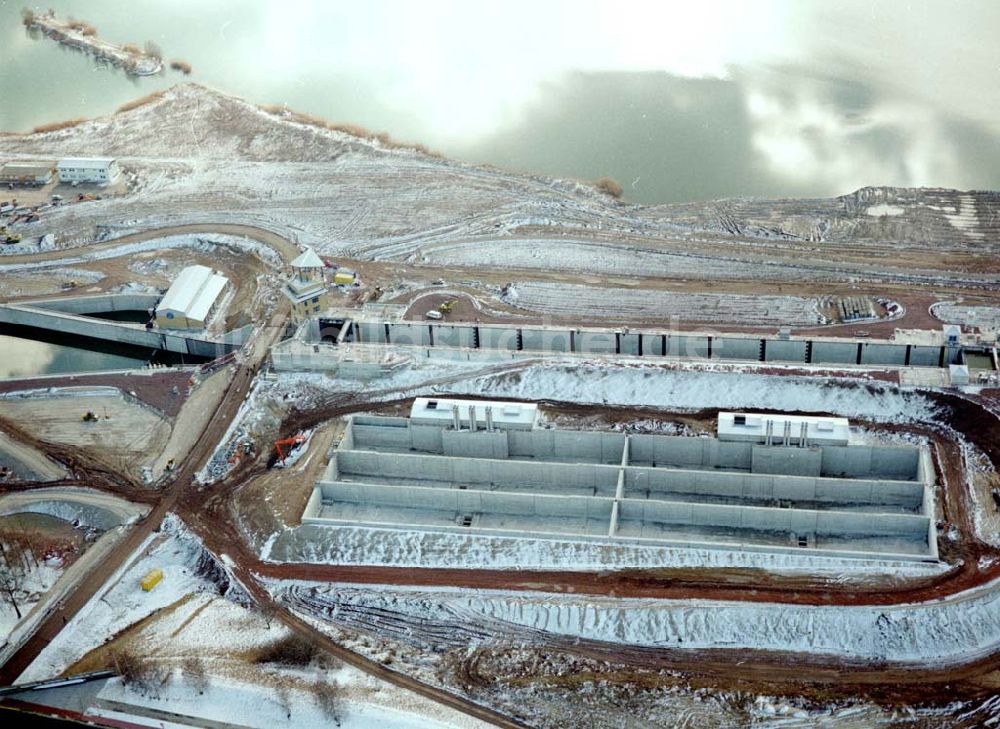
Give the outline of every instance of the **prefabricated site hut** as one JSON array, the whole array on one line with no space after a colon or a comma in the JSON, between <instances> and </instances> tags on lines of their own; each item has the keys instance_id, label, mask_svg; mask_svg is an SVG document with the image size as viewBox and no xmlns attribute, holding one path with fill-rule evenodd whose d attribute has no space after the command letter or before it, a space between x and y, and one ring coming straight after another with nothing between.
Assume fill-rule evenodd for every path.
<instances>
[{"instance_id":1,"label":"prefabricated site hut","mask_svg":"<svg viewBox=\"0 0 1000 729\"><path fill-rule=\"evenodd\" d=\"M159 303L156 310L156 325L162 328L185 329L204 329L228 284L227 278L202 265L193 265L183 269L171 285Z\"/></svg>"},{"instance_id":2,"label":"prefabricated site hut","mask_svg":"<svg viewBox=\"0 0 1000 729\"><path fill-rule=\"evenodd\" d=\"M42 186L51 182L54 176L56 165L55 161L20 161L6 163L0 170L0 184L6 185L29 186Z\"/></svg>"},{"instance_id":3,"label":"prefabricated site hut","mask_svg":"<svg viewBox=\"0 0 1000 729\"><path fill-rule=\"evenodd\" d=\"M65 183L84 183L107 184L115 181L121 173L117 160L112 158L67 158L59 161L57 166L60 182Z\"/></svg>"}]
</instances>

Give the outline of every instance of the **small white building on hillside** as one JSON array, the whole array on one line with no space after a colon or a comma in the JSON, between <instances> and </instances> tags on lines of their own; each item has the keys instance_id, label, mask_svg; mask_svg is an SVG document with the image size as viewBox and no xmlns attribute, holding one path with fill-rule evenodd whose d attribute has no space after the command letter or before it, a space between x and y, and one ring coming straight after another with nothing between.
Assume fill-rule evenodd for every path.
<instances>
[{"instance_id":1,"label":"small white building on hillside","mask_svg":"<svg viewBox=\"0 0 1000 729\"><path fill-rule=\"evenodd\" d=\"M117 180L120 174L120 169L116 159L110 158L67 158L59 161L56 165L61 183L86 183L109 184Z\"/></svg>"},{"instance_id":2,"label":"small white building on hillside","mask_svg":"<svg viewBox=\"0 0 1000 729\"><path fill-rule=\"evenodd\" d=\"M156 308L156 325L161 328L184 329L204 329L228 284L227 278L202 265L195 265L184 268L173 282Z\"/></svg>"}]
</instances>

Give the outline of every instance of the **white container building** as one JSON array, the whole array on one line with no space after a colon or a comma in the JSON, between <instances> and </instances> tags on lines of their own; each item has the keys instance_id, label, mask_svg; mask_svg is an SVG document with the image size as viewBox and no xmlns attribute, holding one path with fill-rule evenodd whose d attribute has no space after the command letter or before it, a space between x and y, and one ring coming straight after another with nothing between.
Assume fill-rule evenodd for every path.
<instances>
[{"instance_id":1,"label":"white container building","mask_svg":"<svg viewBox=\"0 0 1000 729\"><path fill-rule=\"evenodd\" d=\"M849 421L845 418L831 417L802 416L786 414L769 414L721 412L718 417L718 438L722 441L747 441L771 445L847 445L849 438Z\"/></svg>"},{"instance_id":2,"label":"white container building","mask_svg":"<svg viewBox=\"0 0 1000 729\"><path fill-rule=\"evenodd\" d=\"M413 424L434 425L455 424L456 410L460 428L485 430L489 427L506 430L510 429L529 430L534 428L538 418L537 404L531 403L464 400L440 398L422 398L416 398L411 409L410 419ZM473 416L475 420L475 428L473 428Z\"/></svg>"},{"instance_id":3,"label":"white container building","mask_svg":"<svg viewBox=\"0 0 1000 729\"><path fill-rule=\"evenodd\" d=\"M116 159L110 158L67 158L59 161L56 165L61 183L85 183L108 184L114 182L120 176L120 169Z\"/></svg>"}]
</instances>

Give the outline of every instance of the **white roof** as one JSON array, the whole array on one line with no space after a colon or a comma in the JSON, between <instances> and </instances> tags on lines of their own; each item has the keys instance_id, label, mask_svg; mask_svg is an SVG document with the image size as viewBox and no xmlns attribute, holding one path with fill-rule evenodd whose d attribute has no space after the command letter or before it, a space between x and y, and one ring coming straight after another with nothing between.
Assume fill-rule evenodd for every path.
<instances>
[{"instance_id":1,"label":"white roof","mask_svg":"<svg viewBox=\"0 0 1000 729\"><path fill-rule=\"evenodd\" d=\"M297 257L291 262L290 266L294 268L323 268L324 264L321 258L315 252L312 248L307 247L304 252Z\"/></svg>"},{"instance_id":2,"label":"white roof","mask_svg":"<svg viewBox=\"0 0 1000 729\"><path fill-rule=\"evenodd\" d=\"M68 158L58 161L57 168L61 169L65 167L80 168L91 168L98 169L106 167L115 162L115 158Z\"/></svg>"},{"instance_id":3,"label":"white roof","mask_svg":"<svg viewBox=\"0 0 1000 729\"><path fill-rule=\"evenodd\" d=\"M214 303L229 281L225 277L214 273L210 268L200 265L193 265L183 269L174 281L158 305L158 311L172 311L186 318L203 321Z\"/></svg>"},{"instance_id":4,"label":"white roof","mask_svg":"<svg viewBox=\"0 0 1000 729\"><path fill-rule=\"evenodd\" d=\"M790 424L790 433L793 440L799 437L803 423L808 425L807 436L810 441L834 444L838 443L847 444L849 437L849 420L841 417L805 416L786 414L773 414L720 412L718 418L718 436L720 440L747 440L756 437L762 438L766 435L768 422L772 423L771 430L773 438L780 440L783 436L786 422ZM736 421L741 418L742 424Z\"/></svg>"},{"instance_id":5,"label":"white roof","mask_svg":"<svg viewBox=\"0 0 1000 729\"><path fill-rule=\"evenodd\" d=\"M451 422L453 417L453 406L458 405L460 418L466 423L470 422L470 407L475 407L477 423L484 424L486 407L492 407L492 421L498 425L519 425L532 426L537 420L537 405L533 403L465 400L445 398L431 398L417 397L413 403L410 416L412 420L430 420L445 423Z\"/></svg>"}]
</instances>

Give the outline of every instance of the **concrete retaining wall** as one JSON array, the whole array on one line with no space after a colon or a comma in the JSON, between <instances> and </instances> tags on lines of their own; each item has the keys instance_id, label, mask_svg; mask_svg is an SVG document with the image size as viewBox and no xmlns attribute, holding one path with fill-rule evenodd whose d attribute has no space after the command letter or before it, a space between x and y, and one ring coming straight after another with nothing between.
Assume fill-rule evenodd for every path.
<instances>
[{"instance_id":1,"label":"concrete retaining wall","mask_svg":"<svg viewBox=\"0 0 1000 729\"><path fill-rule=\"evenodd\" d=\"M24 305L0 305L0 323L28 326L67 334L130 345L214 359L240 347L248 334L248 329L237 330L221 341L213 341L203 337L159 330L147 330L144 326L77 315L49 309L34 308Z\"/></svg>"},{"instance_id":2,"label":"concrete retaining wall","mask_svg":"<svg viewBox=\"0 0 1000 729\"><path fill-rule=\"evenodd\" d=\"M852 480L775 475L632 467L624 469L625 485L624 498L675 498L681 500L697 500L704 497L772 502L779 501L816 503L816 508L828 508L832 506L878 506L914 513L921 509L924 498L924 488L922 483L900 481Z\"/></svg>"}]
</instances>

